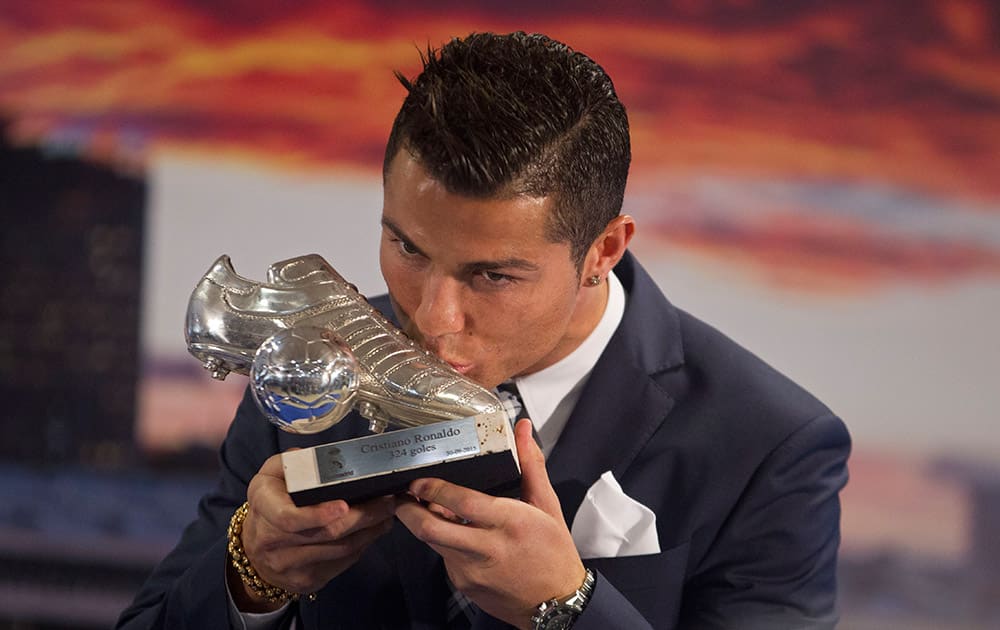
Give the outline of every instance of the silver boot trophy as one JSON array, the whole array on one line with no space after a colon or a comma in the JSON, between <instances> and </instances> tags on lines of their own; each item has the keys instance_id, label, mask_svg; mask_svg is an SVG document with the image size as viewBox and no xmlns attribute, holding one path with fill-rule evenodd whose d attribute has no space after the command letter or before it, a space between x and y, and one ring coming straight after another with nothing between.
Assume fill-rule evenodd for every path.
<instances>
[{"instance_id":1,"label":"silver boot trophy","mask_svg":"<svg viewBox=\"0 0 1000 630\"><path fill-rule=\"evenodd\" d=\"M372 435L282 454L288 490L297 504L304 505L338 497L352 502L404 490L411 479L435 475L475 489L500 492L516 487L519 473L509 413L493 393L466 378L405 335L372 306L320 256L311 254L274 263L268 270L266 282L253 281L237 275L228 256L219 256L195 287L188 305L185 332L188 349L220 381L232 372L248 375L254 398L268 420L285 431L302 434L315 433L333 426L354 408L368 420ZM388 427L403 429L381 433Z\"/></svg>"}]
</instances>

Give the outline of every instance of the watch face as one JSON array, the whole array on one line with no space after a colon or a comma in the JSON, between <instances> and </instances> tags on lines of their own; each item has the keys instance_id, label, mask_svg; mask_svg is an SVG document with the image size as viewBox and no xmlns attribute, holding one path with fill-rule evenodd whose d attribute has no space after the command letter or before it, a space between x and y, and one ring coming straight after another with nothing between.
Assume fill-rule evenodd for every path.
<instances>
[{"instance_id":1,"label":"watch face","mask_svg":"<svg viewBox=\"0 0 1000 630\"><path fill-rule=\"evenodd\" d=\"M567 630L571 627L577 616L575 613L564 611L558 611L546 620L546 622L543 627L546 630Z\"/></svg>"},{"instance_id":2,"label":"watch face","mask_svg":"<svg viewBox=\"0 0 1000 630\"><path fill-rule=\"evenodd\" d=\"M538 627L544 630L568 630L576 619L579 613L578 612L564 609L557 608L552 610L544 616Z\"/></svg>"},{"instance_id":3,"label":"watch face","mask_svg":"<svg viewBox=\"0 0 1000 630\"><path fill-rule=\"evenodd\" d=\"M531 620L534 630L569 630L583 611L594 585L594 573L588 569L584 583L576 592L562 602L555 598L539 605L537 614Z\"/></svg>"}]
</instances>

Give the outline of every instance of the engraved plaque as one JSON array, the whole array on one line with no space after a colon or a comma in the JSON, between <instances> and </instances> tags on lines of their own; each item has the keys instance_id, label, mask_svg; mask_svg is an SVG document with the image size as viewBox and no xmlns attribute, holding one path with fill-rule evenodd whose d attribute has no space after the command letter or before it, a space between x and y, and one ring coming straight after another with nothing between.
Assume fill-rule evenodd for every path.
<instances>
[{"instance_id":1,"label":"engraved plaque","mask_svg":"<svg viewBox=\"0 0 1000 630\"><path fill-rule=\"evenodd\" d=\"M315 448L319 479L322 484L349 478L361 477L393 470L411 468L449 461L478 454L481 450L474 417L455 421L396 431L369 437L344 441Z\"/></svg>"},{"instance_id":2,"label":"engraved plaque","mask_svg":"<svg viewBox=\"0 0 1000 630\"><path fill-rule=\"evenodd\" d=\"M520 476L512 430L504 413L492 413L358 438L282 453L287 488L296 505L306 505L332 499L343 499L353 503L377 496L404 492L412 480L422 477L439 477L467 487L497 494L505 494L518 488Z\"/></svg>"}]
</instances>

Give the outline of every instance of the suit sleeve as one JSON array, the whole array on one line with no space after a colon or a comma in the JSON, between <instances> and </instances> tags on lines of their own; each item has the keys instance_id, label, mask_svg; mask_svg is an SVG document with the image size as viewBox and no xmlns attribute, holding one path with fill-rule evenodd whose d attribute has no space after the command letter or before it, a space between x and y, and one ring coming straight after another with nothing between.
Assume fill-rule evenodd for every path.
<instances>
[{"instance_id":1,"label":"suit sleeve","mask_svg":"<svg viewBox=\"0 0 1000 630\"><path fill-rule=\"evenodd\" d=\"M846 485L850 437L840 419L827 414L803 425L773 450L755 472L703 560L686 583L679 628L834 628L838 620L836 604L836 569L840 535L840 512L839 491Z\"/></svg>"},{"instance_id":2,"label":"suit sleeve","mask_svg":"<svg viewBox=\"0 0 1000 630\"><path fill-rule=\"evenodd\" d=\"M645 630L654 628L631 603L609 582L598 572L596 572L595 587L590 600L585 610L573 625L574 630Z\"/></svg>"},{"instance_id":3,"label":"suit sleeve","mask_svg":"<svg viewBox=\"0 0 1000 630\"><path fill-rule=\"evenodd\" d=\"M244 397L220 452L220 475L216 487L199 502L196 520L186 528L177 546L154 570L131 604L121 615L115 627L123 630L162 629L229 628L228 600L225 582L226 532L231 515L245 500L248 482L268 457L277 452L277 442L274 431L267 422L261 421L248 392Z\"/></svg>"}]
</instances>

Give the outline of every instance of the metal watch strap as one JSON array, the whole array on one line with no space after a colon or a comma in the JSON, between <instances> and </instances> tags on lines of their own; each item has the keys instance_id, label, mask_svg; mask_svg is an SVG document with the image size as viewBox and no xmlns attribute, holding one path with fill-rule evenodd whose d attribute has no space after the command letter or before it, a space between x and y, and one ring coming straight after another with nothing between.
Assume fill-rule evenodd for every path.
<instances>
[{"instance_id":1,"label":"metal watch strap","mask_svg":"<svg viewBox=\"0 0 1000 630\"><path fill-rule=\"evenodd\" d=\"M540 603L532 620L532 630L568 630L583 611L593 591L595 580L595 575L591 569L587 569L585 578L582 584L573 594L562 600L556 598Z\"/></svg>"}]
</instances>

